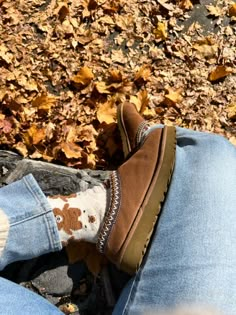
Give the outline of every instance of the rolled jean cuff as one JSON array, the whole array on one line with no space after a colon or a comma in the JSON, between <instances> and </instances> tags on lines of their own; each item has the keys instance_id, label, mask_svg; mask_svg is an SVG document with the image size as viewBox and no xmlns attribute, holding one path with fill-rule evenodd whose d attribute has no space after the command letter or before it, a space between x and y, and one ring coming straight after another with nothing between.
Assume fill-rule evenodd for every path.
<instances>
[{"instance_id":1,"label":"rolled jean cuff","mask_svg":"<svg viewBox=\"0 0 236 315\"><path fill-rule=\"evenodd\" d=\"M15 261L28 259L36 257L46 253L61 250L62 246L60 240L56 223L50 204L31 173L20 180L13 183L0 189L0 223L2 220L5 224L0 226L0 237L2 236L0 244L0 271L8 264ZM6 235L6 240L4 241L3 236Z\"/></svg>"}]
</instances>

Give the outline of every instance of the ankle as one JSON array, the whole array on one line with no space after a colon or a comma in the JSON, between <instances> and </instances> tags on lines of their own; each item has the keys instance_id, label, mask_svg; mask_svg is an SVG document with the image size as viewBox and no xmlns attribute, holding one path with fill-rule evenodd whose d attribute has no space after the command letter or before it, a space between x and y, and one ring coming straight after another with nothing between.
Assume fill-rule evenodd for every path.
<instances>
[{"instance_id":1,"label":"ankle","mask_svg":"<svg viewBox=\"0 0 236 315\"><path fill-rule=\"evenodd\" d=\"M70 241L81 241L81 240L93 243L96 243L99 231L105 215L107 200L107 190L103 184L101 184L85 191L76 193L66 196L60 195L47 197L53 211L63 247Z\"/></svg>"}]
</instances>

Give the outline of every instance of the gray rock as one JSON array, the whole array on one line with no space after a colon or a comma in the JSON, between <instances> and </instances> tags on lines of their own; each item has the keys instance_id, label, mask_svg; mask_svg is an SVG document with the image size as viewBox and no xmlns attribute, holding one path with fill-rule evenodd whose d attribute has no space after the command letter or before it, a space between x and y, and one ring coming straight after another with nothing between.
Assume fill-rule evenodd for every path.
<instances>
[{"instance_id":1,"label":"gray rock","mask_svg":"<svg viewBox=\"0 0 236 315\"><path fill-rule=\"evenodd\" d=\"M64 266L60 266L55 269L47 270L40 275L38 277L31 281L34 287L38 289L38 291L42 293L46 293L50 295L57 296L69 295L71 292L73 286L73 282L71 278L68 277L67 272L68 266L66 265Z\"/></svg>"},{"instance_id":2,"label":"gray rock","mask_svg":"<svg viewBox=\"0 0 236 315\"><path fill-rule=\"evenodd\" d=\"M188 29L194 22L198 22L201 25L203 34L207 35L211 33L216 33L219 29L219 25L217 25L217 19L215 19L209 16L209 13L206 7L206 5L213 4L211 5L216 5L218 1L214 0L200 0L193 8L192 10L188 12L190 16L187 20L181 21L181 18L178 23L179 25L183 24L184 26L182 33L185 33ZM229 25L230 21L230 18L225 15L223 18L222 23L221 21L220 26L224 26Z\"/></svg>"},{"instance_id":3,"label":"gray rock","mask_svg":"<svg viewBox=\"0 0 236 315\"><path fill-rule=\"evenodd\" d=\"M109 175L109 171L85 170L80 170L55 164L27 159L23 159L18 155L9 151L4 151L0 150L0 187L20 179L26 175L32 173L43 191L46 195L65 194L69 194L74 192L83 191L98 184L107 179Z\"/></svg>"}]
</instances>

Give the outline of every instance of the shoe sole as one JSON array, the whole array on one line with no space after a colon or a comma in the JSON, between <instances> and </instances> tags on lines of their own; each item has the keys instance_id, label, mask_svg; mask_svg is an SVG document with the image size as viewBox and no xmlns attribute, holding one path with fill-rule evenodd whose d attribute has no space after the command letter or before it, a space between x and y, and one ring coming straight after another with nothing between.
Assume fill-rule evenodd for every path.
<instances>
[{"instance_id":1,"label":"shoe sole","mask_svg":"<svg viewBox=\"0 0 236 315\"><path fill-rule=\"evenodd\" d=\"M143 259L143 257L146 251L151 237L163 202L170 183L171 178L174 166L176 141L175 131L175 127L164 127L162 138L163 136L162 142L165 147L159 152L164 152L158 159L156 163L156 168L150 185L143 203L143 206L146 201L146 206L140 208L135 221L127 237L126 242L122 248L120 255L119 263L120 269L132 274L136 273ZM162 160L162 163L157 163Z\"/></svg>"},{"instance_id":2,"label":"shoe sole","mask_svg":"<svg viewBox=\"0 0 236 315\"><path fill-rule=\"evenodd\" d=\"M129 138L124 124L123 115L123 111L124 105L122 102L122 104L118 106L117 110L117 114L118 126L120 132L122 143L123 151L125 159L131 151L131 146L129 140Z\"/></svg>"}]
</instances>

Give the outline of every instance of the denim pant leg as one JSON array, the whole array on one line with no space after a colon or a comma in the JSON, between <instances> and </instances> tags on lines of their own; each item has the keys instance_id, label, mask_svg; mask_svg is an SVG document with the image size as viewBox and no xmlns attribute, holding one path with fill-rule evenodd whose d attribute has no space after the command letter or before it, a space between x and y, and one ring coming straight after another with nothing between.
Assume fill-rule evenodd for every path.
<instances>
[{"instance_id":1,"label":"denim pant leg","mask_svg":"<svg viewBox=\"0 0 236 315\"><path fill-rule=\"evenodd\" d=\"M28 259L39 256L46 253L59 250L62 248L56 223L52 210L45 196L32 175L27 175L20 180L0 189L0 271L8 264L15 261Z\"/></svg>"},{"instance_id":2,"label":"denim pant leg","mask_svg":"<svg viewBox=\"0 0 236 315\"><path fill-rule=\"evenodd\" d=\"M21 180L13 183L0 189L0 269L2 269L11 262L28 259L50 252L60 250L62 246L59 237L58 231L52 210L45 196L32 175L27 175ZM37 314L62 314L58 309L41 297L20 286L0 277L0 314L22 314L26 315Z\"/></svg>"},{"instance_id":3,"label":"denim pant leg","mask_svg":"<svg viewBox=\"0 0 236 315\"><path fill-rule=\"evenodd\" d=\"M171 182L149 250L139 271L124 290L113 314L145 314L147 309L161 310L183 305L197 305L205 307L212 307L224 314L231 315L236 314L236 148L221 136L177 128L177 139L176 162Z\"/></svg>"},{"instance_id":4,"label":"denim pant leg","mask_svg":"<svg viewBox=\"0 0 236 315\"><path fill-rule=\"evenodd\" d=\"M38 295L14 283L0 277L0 314L13 315L62 315L63 313L57 308L51 304L45 299Z\"/></svg>"}]
</instances>

